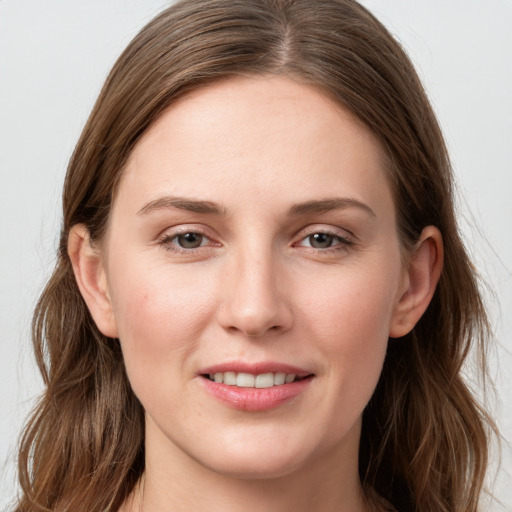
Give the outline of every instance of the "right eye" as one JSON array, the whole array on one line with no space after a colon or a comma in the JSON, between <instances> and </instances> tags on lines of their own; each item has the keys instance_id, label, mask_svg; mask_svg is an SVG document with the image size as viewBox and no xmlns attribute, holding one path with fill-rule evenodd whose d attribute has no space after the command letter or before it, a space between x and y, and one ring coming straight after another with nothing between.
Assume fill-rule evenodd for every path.
<instances>
[{"instance_id":1,"label":"right eye","mask_svg":"<svg viewBox=\"0 0 512 512\"><path fill-rule=\"evenodd\" d=\"M188 232L183 234L177 235L171 239L171 243L173 242L182 248L187 249L192 249L203 246L205 240L207 240L205 236L199 233L193 232Z\"/></svg>"},{"instance_id":2,"label":"right eye","mask_svg":"<svg viewBox=\"0 0 512 512\"><path fill-rule=\"evenodd\" d=\"M309 235L303 242L303 243L307 240L309 246L316 249L326 249L338 245L340 242L340 237L328 233L320 232Z\"/></svg>"},{"instance_id":3,"label":"right eye","mask_svg":"<svg viewBox=\"0 0 512 512\"><path fill-rule=\"evenodd\" d=\"M181 232L167 233L162 236L159 241L159 244L167 250L176 252L187 253L191 253L198 249L205 247L218 245L203 233L199 231L187 231L185 230Z\"/></svg>"}]
</instances>

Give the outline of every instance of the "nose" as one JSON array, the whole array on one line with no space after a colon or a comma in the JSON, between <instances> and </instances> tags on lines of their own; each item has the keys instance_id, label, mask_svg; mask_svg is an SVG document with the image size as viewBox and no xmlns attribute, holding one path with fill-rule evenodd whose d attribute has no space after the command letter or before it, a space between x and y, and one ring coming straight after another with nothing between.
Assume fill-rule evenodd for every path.
<instances>
[{"instance_id":1,"label":"nose","mask_svg":"<svg viewBox=\"0 0 512 512\"><path fill-rule=\"evenodd\" d=\"M293 323L293 315L288 292L283 273L284 269L279 263L278 258L273 257L271 250L266 254L245 254L234 256L232 261L227 265L222 283L222 299L218 309L218 320L222 327L232 333L242 334L252 337L261 337L268 334L275 334L289 330Z\"/></svg>"}]
</instances>

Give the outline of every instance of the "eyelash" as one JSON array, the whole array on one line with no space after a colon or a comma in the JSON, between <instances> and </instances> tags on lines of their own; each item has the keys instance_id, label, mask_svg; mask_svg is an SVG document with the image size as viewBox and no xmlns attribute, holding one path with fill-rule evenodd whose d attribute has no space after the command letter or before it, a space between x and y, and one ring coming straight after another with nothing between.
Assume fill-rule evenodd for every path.
<instances>
[{"instance_id":1,"label":"eyelash","mask_svg":"<svg viewBox=\"0 0 512 512\"><path fill-rule=\"evenodd\" d=\"M311 237L319 234L334 238L332 239L338 244L324 248L317 248L310 246L302 246L312 252L319 254L333 254L346 249L354 244L353 240L348 235L341 235L333 230L325 229L316 229L303 234L299 241L297 245L301 246L300 243L306 241Z\"/></svg>"},{"instance_id":2,"label":"eyelash","mask_svg":"<svg viewBox=\"0 0 512 512\"><path fill-rule=\"evenodd\" d=\"M349 236L340 234L328 229L317 229L303 232L298 242L294 243L292 247L304 247L310 252L321 254L332 254L346 249L354 244L353 240ZM211 238L203 231L196 229L184 229L170 234L166 234L159 238L158 242L164 249L175 253L179 253L189 255L206 247L213 247L222 245L216 242L210 243L206 245L202 245L205 239L211 242ZM334 239L332 240L339 243L325 248L317 248L310 246L302 246L300 243L317 234L325 235ZM186 235L195 235L201 237L201 243L198 247L186 248L178 246L174 241L179 237Z\"/></svg>"},{"instance_id":3,"label":"eyelash","mask_svg":"<svg viewBox=\"0 0 512 512\"><path fill-rule=\"evenodd\" d=\"M203 249L208 246L203 245L202 244L204 239L208 240L212 239L204 232L197 229L181 229L171 234L166 234L159 238L158 243L166 250L176 253L180 253L185 255L189 255L198 250ZM198 247L188 248L181 247L172 242L182 236L186 235L195 235L202 238L201 243ZM207 245L210 246L220 246L220 244L215 242Z\"/></svg>"}]
</instances>

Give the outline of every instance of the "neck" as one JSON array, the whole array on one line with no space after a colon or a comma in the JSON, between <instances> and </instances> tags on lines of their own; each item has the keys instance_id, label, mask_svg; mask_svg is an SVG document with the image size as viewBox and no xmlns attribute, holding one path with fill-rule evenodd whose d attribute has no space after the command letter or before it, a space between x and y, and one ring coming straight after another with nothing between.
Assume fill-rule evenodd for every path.
<instances>
[{"instance_id":1,"label":"neck","mask_svg":"<svg viewBox=\"0 0 512 512\"><path fill-rule=\"evenodd\" d=\"M310 461L308 465L289 473L271 478L248 478L222 474L203 466L178 450L163 454L161 450L151 450L151 443L146 443L146 472L129 499L119 512L187 512L191 510L215 512L259 512L266 510L281 512L368 512L368 506L362 492L357 469L357 442L348 447L336 447L328 454L324 454Z\"/></svg>"},{"instance_id":2,"label":"neck","mask_svg":"<svg viewBox=\"0 0 512 512\"><path fill-rule=\"evenodd\" d=\"M193 510L215 512L260 512L265 509L275 512L338 512L368 512L368 507L359 484L342 482L332 477L319 481L315 479L287 475L289 476L268 480L241 480L226 478L219 479L218 483L211 479L198 485L188 481L158 482L145 475L128 501L120 512L183 512Z\"/></svg>"}]
</instances>

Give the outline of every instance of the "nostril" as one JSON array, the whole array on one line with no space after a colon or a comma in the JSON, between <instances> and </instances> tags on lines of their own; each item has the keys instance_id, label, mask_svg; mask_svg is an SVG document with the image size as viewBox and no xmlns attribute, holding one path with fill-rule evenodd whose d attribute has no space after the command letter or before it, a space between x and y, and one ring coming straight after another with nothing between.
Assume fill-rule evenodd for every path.
<instances>
[{"instance_id":1,"label":"nostril","mask_svg":"<svg viewBox=\"0 0 512 512\"><path fill-rule=\"evenodd\" d=\"M261 282L256 290L249 284L245 286L239 281L234 289L229 288L222 300L217 311L217 320L222 327L232 334L242 334L248 337L255 338L271 333L275 334L288 330L293 323L293 314L291 304L281 296L276 293L275 284L266 280L265 287Z\"/></svg>"}]
</instances>

